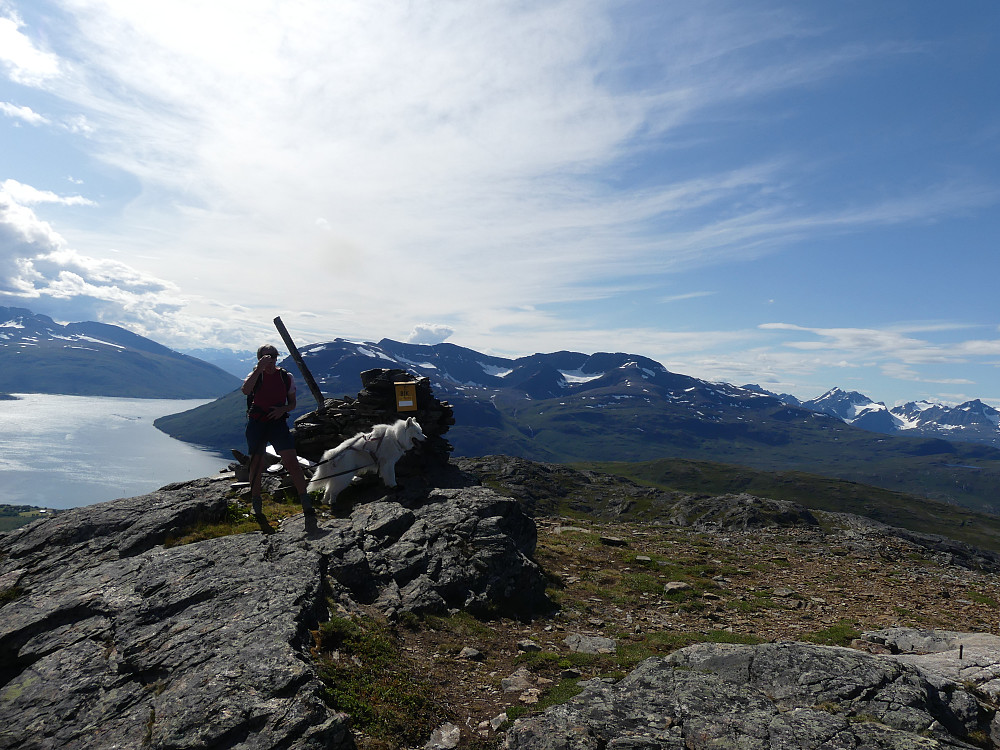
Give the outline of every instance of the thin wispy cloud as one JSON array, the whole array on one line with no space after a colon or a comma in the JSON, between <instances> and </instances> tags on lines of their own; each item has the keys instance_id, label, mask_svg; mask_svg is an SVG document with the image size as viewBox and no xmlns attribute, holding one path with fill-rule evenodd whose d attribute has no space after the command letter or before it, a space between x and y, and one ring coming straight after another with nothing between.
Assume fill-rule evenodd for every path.
<instances>
[{"instance_id":1,"label":"thin wispy cloud","mask_svg":"<svg viewBox=\"0 0 1000 750\"><path fill-rule=\"evenodd\" d=\"M716 293L715 292L707 291L698 291L692 292L671 295L659 299L660 303L668 303L712 296Z\"/></svg>"}]
</instances>

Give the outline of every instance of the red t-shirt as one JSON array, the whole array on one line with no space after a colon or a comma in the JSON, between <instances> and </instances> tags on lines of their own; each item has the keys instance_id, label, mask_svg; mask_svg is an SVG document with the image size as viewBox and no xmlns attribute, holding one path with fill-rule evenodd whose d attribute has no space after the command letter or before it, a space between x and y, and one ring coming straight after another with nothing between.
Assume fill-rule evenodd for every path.
<instances>
[{"instance_id":1,"label":"red t-shirt","mask_svg":"<svg viewBox=\"0 0 1000 750\"><path fill-rule=\"evenodd\" d=\"M295 394L296 388L294 378L288 373L288 388L286 392L284 379L281 373L277 369L272 373L261 372L258 384L254 392L253 405L266 412L276 406L281 406L287 403L288 399Z\"/></svg>"}]
</instances>

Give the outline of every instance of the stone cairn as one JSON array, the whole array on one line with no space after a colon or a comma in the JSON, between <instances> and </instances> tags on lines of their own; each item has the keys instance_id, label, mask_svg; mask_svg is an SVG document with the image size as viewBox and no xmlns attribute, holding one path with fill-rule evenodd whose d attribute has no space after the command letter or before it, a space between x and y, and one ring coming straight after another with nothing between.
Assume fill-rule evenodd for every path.
<instances>
[{"instance_id":1,"label":"stone cairn","mask_svg":"<svg viewBox=\"0 0 1000 750\"><path fill-rule=\"evenodd\" d=\"M327 398L322 407L295 419L294 431L297 454L314 462L319 461L324 451L334 447L344 440L360 432L368 432L375 424L390 423L402 418L414 417L421 427L427 439L419 443L400 460L396 467L397 476L402 477L428 473L448 463L453 446L443 437L454 422L452 405L434 398L428 379L400 369L370 369L359 374L363 388L354 400L346 395L343 399ZM416 411L397 412L395 384L401 382L415 383Z\"/></svg>"}]
</instances>

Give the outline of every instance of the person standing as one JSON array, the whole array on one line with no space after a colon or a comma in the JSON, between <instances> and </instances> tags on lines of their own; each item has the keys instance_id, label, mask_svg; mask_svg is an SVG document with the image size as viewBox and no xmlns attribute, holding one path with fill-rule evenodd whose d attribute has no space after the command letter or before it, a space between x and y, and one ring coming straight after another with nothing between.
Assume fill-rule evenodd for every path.
<instances>
[{"instance_id":1,"label":"person standing","mask_svg":"<svg viewBox=\"0 0 1000 750\"><path fill-rule=\"evenodd\" d=\"M288 414L296 407L296 388L294 378L287 370L277 367L278 349L266 343L257 350L257 365L246 378L241 389L248 398L247 424L245 433L250 457L249 469L252 506L255 515L262 515L261 485L266 445L270 443L278 454L290 477L297 492L304 511L308 516L314 513L311 499L306 490L306 482L296 454L294 440L287 423Z\"/></svg>"}]
</instances>

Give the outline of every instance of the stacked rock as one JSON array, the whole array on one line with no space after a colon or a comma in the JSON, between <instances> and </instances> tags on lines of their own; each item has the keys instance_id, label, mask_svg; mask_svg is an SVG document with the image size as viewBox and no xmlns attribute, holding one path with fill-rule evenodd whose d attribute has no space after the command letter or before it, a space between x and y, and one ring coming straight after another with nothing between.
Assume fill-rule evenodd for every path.
<instances>
[{"instance_id":1,"label":"stacked rock","mask_svg":"<svg viewBox=\"0 0 1000 750\"><path fill-rule=\"evenodd\" d=\"M298 455L313 461L319 461L324 451L361 432L368 432L375 424L392 423L399 419L415 417L427 439L409 452L397 465L397 474L404 474L448 463L453 447L443 436L454 422L452 405L434 398L428 379L400 369L372 369L360 373L363 388L354 399L346 396L341 399L327 398L321 408L298 417L295 421L294 432ZM410 383L415 393L416 410L397 411L396 383Z\"/></svg>"}]
</instances>

